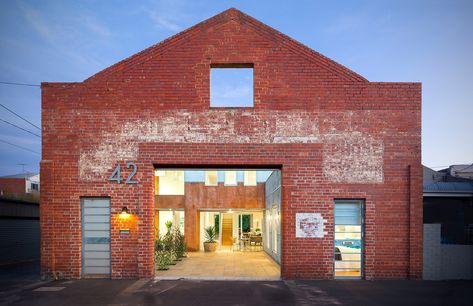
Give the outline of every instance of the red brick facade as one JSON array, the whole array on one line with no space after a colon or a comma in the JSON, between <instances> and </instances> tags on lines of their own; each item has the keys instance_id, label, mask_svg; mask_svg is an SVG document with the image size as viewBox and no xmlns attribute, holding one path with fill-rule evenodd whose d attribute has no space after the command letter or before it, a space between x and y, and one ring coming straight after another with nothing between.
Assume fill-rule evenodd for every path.
<instances>
[{"instance_id":1,"label":"red brick facade","mask_svg":"<svg viewBox=\"0 0 473 306\"><path fill-rule=\"evenodd\" d=\"M119 235L117 222L112 222L112 278L150 277L154 274L153 249L154 229L154 165L185 165L274 166L282 169L282 249L281 272L284 279L302 278L333 279L333 201L340 198L365 199L365 278L370 279L420 278L422 269L421 114L421 83L386 83L370 82L351 71L237 10L230 9L110 67L80 83L42 83L43 154L41 168L42 273L59 271L69 278L81 278L81 221L80 198L84 196L106 196L111 198L112 218L126 205L137 219L131 236ZM254 67L254 108L210 109L209 77L211 64L253 63ZM295 214L299 212L321 213L326 220L327 235L322 238L295 238ZM117 164L121 162L124 178L130 172L124 166L129 160L137 163L136 185L108 183L108 178Z\"/></svg>"}]
</instances>

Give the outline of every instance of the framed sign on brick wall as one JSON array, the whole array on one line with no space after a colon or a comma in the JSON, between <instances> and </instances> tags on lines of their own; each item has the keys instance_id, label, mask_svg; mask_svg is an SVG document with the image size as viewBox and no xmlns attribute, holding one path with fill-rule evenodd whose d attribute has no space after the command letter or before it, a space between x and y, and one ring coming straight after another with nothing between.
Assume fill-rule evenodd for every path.
<instances>
[{"instance_id":1,"label":"framed sign on brick wall","mask_svg":"<svg viewBox=\"0 0 473 306\"><path fill-rule=\"evenodd\" d=\"M324 230L324 223L326 222L320 213L296 213L296 238L322 238L327 233Z\"/></svg>"}]
</instances>

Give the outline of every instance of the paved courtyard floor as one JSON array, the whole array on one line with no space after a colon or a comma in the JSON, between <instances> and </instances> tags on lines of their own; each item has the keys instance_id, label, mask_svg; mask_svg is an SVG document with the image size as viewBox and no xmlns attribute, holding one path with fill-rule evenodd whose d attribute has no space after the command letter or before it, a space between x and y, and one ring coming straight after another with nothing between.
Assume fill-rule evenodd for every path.
<instances>
[{"instance_id":1,"label":"paved courtyard floor","mask_svg":"<svg viewBox=\"0 0 473 306\"><path fill-rule=\"evenodd\" d=\"M205 252L189 252L188 257L179 262L175 265L171 265L168 271L156 271L156 279L165 280L185 278L183 279L197 279L204 280L208 279L217 280L280 280L280 267L276 262L263 251L254 252L226 251L220 251L207 253Z\"/></svg>"}]
</instances>

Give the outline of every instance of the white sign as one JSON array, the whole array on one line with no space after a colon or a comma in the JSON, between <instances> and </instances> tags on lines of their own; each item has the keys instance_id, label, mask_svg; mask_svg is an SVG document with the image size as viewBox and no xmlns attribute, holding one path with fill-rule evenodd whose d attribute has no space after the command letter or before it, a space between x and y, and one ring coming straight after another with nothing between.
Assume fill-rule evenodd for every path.
<instances>
[{"instance_id":1,"label":"white sign","mask_svg":"<svg viewBox=\"0 0 473 306\"><path fill-rule=\"evenodd\" d=\"M296 238L319 238L323 237L326 233L324 230L324 223L326 222L320 213L296 213Z\"/></svg>"}]
</instances>

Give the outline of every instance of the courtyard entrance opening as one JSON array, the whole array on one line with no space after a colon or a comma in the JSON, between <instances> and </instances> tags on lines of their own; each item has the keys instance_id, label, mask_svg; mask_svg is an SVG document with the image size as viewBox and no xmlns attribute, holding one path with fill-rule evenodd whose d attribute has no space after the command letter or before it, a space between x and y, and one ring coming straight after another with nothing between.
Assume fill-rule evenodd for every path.
<instances>
[{"instance_id":1,"label":"courtyard entrance opening","mask_svg":"<svg viewBox=\"0 0 473 306\"><path fill-rule=\"evenodd\" d=\"M155 168L155 252L156 278L161 279L184 279L275 280L280 278L281 239L281 171L277 169L251 169L213 168L205 169Z\"/></svg>"}]
</instances>

